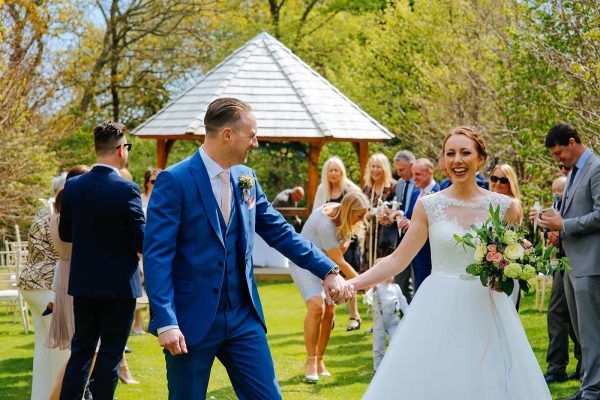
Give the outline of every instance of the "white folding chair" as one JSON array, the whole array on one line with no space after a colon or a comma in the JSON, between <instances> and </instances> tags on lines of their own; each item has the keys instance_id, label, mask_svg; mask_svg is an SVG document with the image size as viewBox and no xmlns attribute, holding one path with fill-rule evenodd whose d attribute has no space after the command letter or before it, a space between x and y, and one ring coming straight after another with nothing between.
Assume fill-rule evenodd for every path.
<instances>
[{"instance_id":1,"label":"white folding chair","mask_svg":"<svg viewBox=\"0 0 600 400\"><path fill-rule=\"evenodd\" d=\"M16 323L18 309L22 321L25 334L29 334L29 323L28 312L26 303L22 297L19 289L17 285L21 262L20 261L22 256L21 251L0 251L0 305L4 304L8 309L13 311L13 323Z\"/></svg>"}]
</instances>

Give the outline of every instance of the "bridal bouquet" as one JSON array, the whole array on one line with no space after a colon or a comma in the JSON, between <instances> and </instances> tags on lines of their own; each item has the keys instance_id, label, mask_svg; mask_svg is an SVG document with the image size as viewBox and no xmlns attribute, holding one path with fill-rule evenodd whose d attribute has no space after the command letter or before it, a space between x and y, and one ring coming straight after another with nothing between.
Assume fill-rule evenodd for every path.
<instances>
[{"instance_id":1,"label":"bridal bouquet","mask_svg":"<svg viewBox=\"0 0 600 400\"><path fill-rule=\"evenodd\" d=\"M469 233L462 236L454 235L457 244L474 248L474 254L475 262L466 267L466 273L479 277L483 285L510 295L514 287L514 279L518 279L522 289L527 293L530 287L528 281L539 273L550 275L556 270L561 270L567 267L567 258L557 258L557 248L551 246L546 248L541 240L535 247L525 237L527 232L523 229L510 226L500 217L500 207L494 208L490 204L490 216L482 226L471 226L476 235Z\"/></svg>"}]
</instances>

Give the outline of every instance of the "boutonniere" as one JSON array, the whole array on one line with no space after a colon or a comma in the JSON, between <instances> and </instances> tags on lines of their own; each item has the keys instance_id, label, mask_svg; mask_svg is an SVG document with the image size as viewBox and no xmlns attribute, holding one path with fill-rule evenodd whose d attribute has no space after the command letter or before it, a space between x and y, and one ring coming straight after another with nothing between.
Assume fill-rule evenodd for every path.
<instances>
[{"instance_id":1,"label":"boutonniere","mask_svg":"<svg viewBox=\"0 0 600 400\"><path fill-rule=\"evenodd\" d=\"M242 189L243 197L243 201L247 202L247 203L252 200L251 199L249 195L249 191L253 188L255 181L256 180L252 177L243 175L238 177L238 186Z\"/></svg>"}]
</instances>

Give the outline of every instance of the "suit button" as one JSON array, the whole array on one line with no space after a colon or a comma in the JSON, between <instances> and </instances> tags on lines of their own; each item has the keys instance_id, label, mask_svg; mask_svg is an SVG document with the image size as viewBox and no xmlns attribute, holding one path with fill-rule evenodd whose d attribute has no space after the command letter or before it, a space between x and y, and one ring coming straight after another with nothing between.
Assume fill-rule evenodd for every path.
<instances>
[{"instance_id":1,"label":"suit button","mask_svg":"<svg viewBox=\"0 0 600 400\"><path fill-rule=\"evenodd\" d=\"M220 292L219 291L219 289L217 288L213 288L213 292L216 293Z\"/></svg>"},{"instance_id":2,"label":"suit button","mask_svg":"<svg viewBox=\"0 0 600 400\"><path fill-rule=\"evenodd\" d=\"M223 261L219 261L217 262L218 266L223 266L223 264L224 266Z\"/></svg>"}]
</instances>

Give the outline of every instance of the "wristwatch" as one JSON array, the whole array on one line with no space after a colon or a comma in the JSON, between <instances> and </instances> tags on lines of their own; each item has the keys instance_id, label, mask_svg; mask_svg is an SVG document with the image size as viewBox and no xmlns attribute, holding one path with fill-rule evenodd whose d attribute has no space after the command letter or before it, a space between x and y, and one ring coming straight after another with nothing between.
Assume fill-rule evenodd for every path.
<instances>
[{"instance_id":1,"label":"wristwatch","mask_svg":"<svg viewBox=\"0 0 600 400\"><path fill-rule=\"evenodd\" d=\"M326 276L326 277L332 274L339 275L340 273L340 269L337 265L330 270Z\"/></svg>"}]
</instances>

